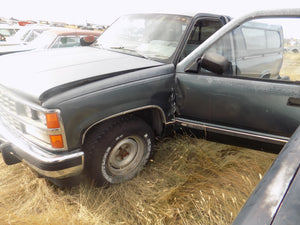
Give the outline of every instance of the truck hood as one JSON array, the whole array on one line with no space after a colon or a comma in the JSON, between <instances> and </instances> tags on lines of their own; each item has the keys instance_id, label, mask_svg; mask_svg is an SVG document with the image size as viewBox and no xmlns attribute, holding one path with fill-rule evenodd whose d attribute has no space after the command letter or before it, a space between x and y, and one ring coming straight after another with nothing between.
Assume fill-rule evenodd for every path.
<instances>
[{"instance_id":1,"label":"truck hood","mask_svg":"<svg viewBox=\"0 0 300 225\"><path fill-rule=\"evenodd\" d=\"M39 102L41 95L51 89L65 85L70 87L70 84L75 85L82 82L106 78L112 76L122 73L139 70L146 68L160 66L162 63L138 57L91 47L80 47L76 48L56 49L41 51L35 51L5 55L0 57L1 78L0 83L7 88L15 92L21 93Z\"/></svg>"}]
</instances>

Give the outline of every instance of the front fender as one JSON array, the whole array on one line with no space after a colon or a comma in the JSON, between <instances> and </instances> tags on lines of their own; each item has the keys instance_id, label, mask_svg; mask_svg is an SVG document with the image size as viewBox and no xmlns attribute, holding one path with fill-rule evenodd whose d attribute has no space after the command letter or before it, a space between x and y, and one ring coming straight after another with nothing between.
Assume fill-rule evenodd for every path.
<instances>
[{"instance_id":1,"label":"front fender","mask_svg":"<svg viewBox=\"0 0 300 225\"><path fill-rule=\"evenodd\" d=\"M168 121L172 116L172 104L169 103L174 90L174 65L161 68L153 68L149 69L143 73L139 72L135 72L95 82L74 88L55 97L57 99L66 99L58 104L55 104L53 100L48 103L51 107L57 107L61 110L61 114L63 121L69 149L74 149L80 147L82 138L84 134L91 126L114 116L123 115L140 109L151 108L156 108L163 112L164 116ZM127 77L131 77L133 80L129 81ZM160 74L163 70L164 74ZM76 97L70 97L76 95Z\"/></svg>"}]
</instances>

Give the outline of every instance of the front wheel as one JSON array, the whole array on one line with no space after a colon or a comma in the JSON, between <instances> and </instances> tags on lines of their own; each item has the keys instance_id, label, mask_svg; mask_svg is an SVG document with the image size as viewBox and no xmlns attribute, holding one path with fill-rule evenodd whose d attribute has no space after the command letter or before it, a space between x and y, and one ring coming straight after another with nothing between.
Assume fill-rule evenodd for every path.
<instances>
[{"instance_id":1,"label":"front wheel","mask_svg":"<svg viewBox=\"0 0 300 225\"><path fill-rule=\"evenodd\" d=\"M106 183L120 183L131 179L136 176L146 163L151 155L153 143L153 132L149 125L139 118L135 117L128 117L115 120L105 124L93 130L87 138L83 147L86 155L85 160L85 165L88 172L97 185L102 185Z\"/></svg>"}]
</instances>

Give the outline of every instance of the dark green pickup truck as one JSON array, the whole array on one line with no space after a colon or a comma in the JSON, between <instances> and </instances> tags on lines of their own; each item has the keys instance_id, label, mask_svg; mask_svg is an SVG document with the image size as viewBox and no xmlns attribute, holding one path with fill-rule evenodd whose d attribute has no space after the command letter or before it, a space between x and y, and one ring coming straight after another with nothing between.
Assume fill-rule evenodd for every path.
<instances>
[{"instance_id":1,"label":"dark green pickup truck","mask_svg":"<svg viewBox=\"0 0 300 225\"><path fill-rule=\"evenodd\" d=\"M146 163L151 154L155 136L162 136L167 126L177 125L246 138L282 144L286 143L300 123L300 96L299 85L288 76L280 74L283 60L283 35L281 26L258 21L250 22L242 25L226 16L207 14L185 15L161 14L136 14L121 17L103 34L93 46L11 54L0 58L1 77L0 82L0 119L1 149L4 160L8 165L23 161L29 165L40 174L58 185L67 186L79 181L79 176L85 169L90 177L98 184L122 182L133 178Z\"/></svg>"}]
</instances>

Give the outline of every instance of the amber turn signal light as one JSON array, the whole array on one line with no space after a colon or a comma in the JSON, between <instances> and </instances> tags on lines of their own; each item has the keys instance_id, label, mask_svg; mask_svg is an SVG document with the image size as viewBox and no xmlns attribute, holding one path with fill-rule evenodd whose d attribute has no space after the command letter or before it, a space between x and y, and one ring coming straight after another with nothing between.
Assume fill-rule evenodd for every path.
<instances>
[{"instance_id":1,"label":"amber turn signal light","mask_svg":"<svg viewBox=\"0 0 300 225\"><path fill-rule=\"evenodd\" d=\"M46 116L47 128L52 129L59 128L60 126L60 125L57 113L46 113Z\"/></svg>"},{"instance_id":2,"label":"amber turn signal light","mask_svg":"<svg viewBox=\"0 0 300 225\"><path fill-rule=\"evenodd\" d=\"M64 147L62 135L51 135L49 136L50 138L51 144L53 148L62 148Z\"/></svg>"}]
</instances>

